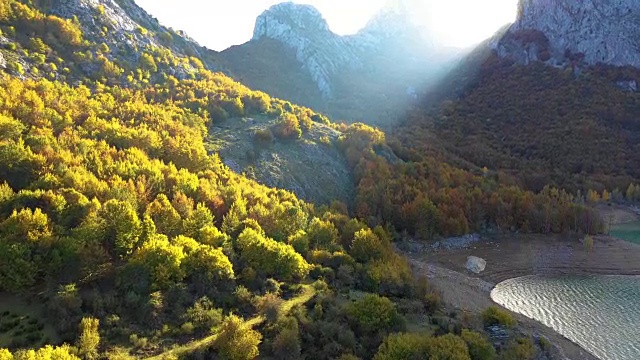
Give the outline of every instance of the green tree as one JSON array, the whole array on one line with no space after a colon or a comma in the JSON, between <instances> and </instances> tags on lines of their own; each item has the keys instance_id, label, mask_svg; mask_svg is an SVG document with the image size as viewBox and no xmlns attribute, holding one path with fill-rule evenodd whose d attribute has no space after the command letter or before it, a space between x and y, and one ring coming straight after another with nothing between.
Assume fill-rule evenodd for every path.
<instances>
[{"instance_id":1,"label":"green tree","mask_svg":"<svg viewBox=\"0 0 640 360\"><path fill-rule=\"evenodd\" d=\"M119 257L123 258L131 254L137 244L142 231L142 224L135 209L127 202L113 199L106 202L101 209L100 214L105 223L106 229L106 242L109 248Z\"/></svg>"},{"instance_id":2,"label":"green tree","mask_svg":"<svg viewBox=\"0 0 640 360\"><path fill-rule=\"evenodd\" d=\"M222 224L221 229L224 233L231 235L236 235L242 221L246 219L248 214L246 204L246 200L239 196L234 202L231 207L228 213L224 216Z\"/></svg>"},{"instance_id":3,"label":"green tree","mask_svg":"<svg viewBox=\"0 0 640 360\"><path fill-rule=\"evenodd\" d=\"M198 238L200 230L205 226L212 225L214 220L214 216L208 208L204 204L198 203L194 211L185 219L183 223L184 235L195 238Z\"/></svg>"},{"instance_id":4,"label":"green tree","mask_svg":"<svg viewBox=\"0 0 640 360\"><path fill-rule=\"evenodd\" d=\"M98 358L98 347L100 342L99 325L99 320L94 318L83 318L79 325L80 335L77 342L77 347L80 355L85 359L92 360Z\"/></svg>"},{"instance_id":5,"label":"green tree","mask_svg":"<svg viewBox=\"0 0 640 360\"><path fill-rule=\"evenodd\" d=\"M26 128L24 124L17 120L9 116L0 113L0 139L5 140L16 139L20 137Z\"/></svg>"},{"instance_id":6,"label":"green tree","mask_svg":"<svg viewBox=\"0 0 640 360\"><path fill-rule=\"evenodd\" d=\"M197 300L192 307L188 308L185 314L185 319L193 324L196 329L204 331L212 331L212 329L222 323L223 317L222 310L216 308L211 300L206 297L204 297Z\"/></svg>"},{"instance_id":7,"label":"green tree","mask_svg":"<svg viewBox=\"0 0 640 360\"><path fill-rule=\"evenodd\" d=\"M285 139L299 139L302 135L302 129L301 131L299 120L296 115L289 113L283 113L279 118L276 126L273 132L277 137Z\"/></svg>"},{"instance_id":8,"label":"green tree","mask_svg":"<svg viewBox=\"0 0 640 360\"><path fill-rule=\"evenodd\" d=\"M259 311L265 318L268 323L273 323L280 318L281 314L283 300L274 293L269 292L260 298L258 302L257 307Z\"/></svg>"},{"instance_id":9,"label":"green tree","mask_svg":"<svg viewBox=\"0 0 640 360\"><path fill-rule=\"evenodd\" d=\"M183 264L186 275L190 277L192 282L196 284L199 289L203 290L214 285L218 285L227 281L233 280L235 276L232 264L228 257L220 250L207 245L202 245L184 259Z\"/></svg>"},{"instance_id":10,"label":"green tree","mask_svg":"<svg viewBox=\"0 0 640 360\"><path fill-rule=\"evenodd\" d=\"M0 360L13 360L14 358L10 351L8 349L4 349L0 348Z\"/></svg>"},{"instance_id":11,"label":"green tree","mask_svg":"<svg viewBox=\"0 0 640 360\"><path fill-rule=\"evenodd\" d=\"M230 315L224 321L220 328L219 334L214 345L219 352L221 358L227 360L251 360L257 358L259 354L258 347L262 340L262 336L259 332L254 330L244 322L244 320L234 315Z\"/></svg>"},{"instance_id":12,"label":"green tree","mask_svg":"<svg viewBox=\"0 0 640 360\"><path fill-rule=\"evenodd\" d=\"M182 247L171 244L165 236L161 235L157 235L150 241L146 243L131 256L130 260L130 264L145 269L149 276L152 290L161 290L166 289L182 281L185 275L184 271L181 265L185 255Z\"/></svg>"},{"instance_id":13,"label":"green tree","mask_svg":"<svg viewBox=\"0 0 640 360\"><path fill-rule=\"evenodd\" d=\"M288 238L288 243L299 253L303 255L307 254L309 250L309 238L307 234L304 230L300 230Z\"/></svg>"},{"instance_id":14,"label":"green tree","mask_svg":"<svg viewBox=\"0 0 640 360\"><path fill-rule=\"evenodd\" d=\"M26 241L33 244L45 242L45 244L52 234L49 224L49 217L38 208L34 211L27 209L23 209L19 211L14 210L11 216L0 225L0 230L4 241L11 242L19 242Z\"/></svg>"},{"instance_id":15,"label":"green tree","mask_svg":"<svg viewBox=\"0 0 640 360\"><path fill-rule=\"evenodd\" d=\"M77 356L72 353L72 349L67 345L59 347L52 347L51 345L47 345L41 349L35 350L25 350L16 352L14 356L14 360L81 360Z\"/></svg>"},{"instance_id":16,"label":"green tree","mask_svg":"<svg viewBox=\"0 0 640 360\"><path fill-rule=\"evenodd\" d=\"M625 194L626 194L626 198L628 202L632 202L636 200L636 187L632 182L628 187ZM640 187L640 185L637 186Z\"/></svg>"},{"instance_id":17,"label":"green tree","mask_svg":"<svg viewBox=\"0 0 640 360\"><path fill-rule=\"evenodd\" d=\"M594 238L590 235L585 235L584 240L583 239L584 243L585 250L589 253L593 252L594 244Z\"/></svg>"},{"instance_id":18,"label":"green tree","mask_svg":"<svg viewBox=\"0 0 640 360\"><path fill-rule=\"evenodd\" d=\"M310 247L313 249L329 249L337 243L338 237L338 231L332 223L328 221L324 221L318 218L313 218L310 223L307 232L309 237Z\"/></svg>"},{"instance_id":19,"label":"green tree","mask_svg":"<svg viewBox=\"0 0 640 360\"><path fill-rule=\"evenodd\" d=\"M301 343L299 327L297 320L293 317L287 317L277 323L281 327L272 343L272 349L276 359L289 360L301 359Z\"/></svg>"},{"instance_id":20,"label":"green tree","mask_svg":"<svg viewBox=\"0 0 640 360\"><path fill-rule=\"evenodd\" d=\"M424 334L406 333L389 335L380 346L373 360L407 360L422 359L445 360L471 360L466 343L459 337L452 334L448 334L438 337L431 337Z\"/></svg>"},{"instance_id":21,"label":"green tree","mask_svg":"<svg viewBox=\"0 0 640 360\"><path fill-rule=\"evenodd\" d=\"M146 53L142 53L141 57L140 58L140 65L143 70L148 71L152 73L157 73L158 71L158 67L153 56L153 55Z\"/></svg>"},{"instance_id":22,"label":"green tree","mask_svg":"<svg viewBox=\"0 0 640 360\"><path fill-rule=\"evenodd\" d=\"M464 340L457 336L451 333L442 336L430 339L428 349L429 359L448 360L471 360L467 346Z\"/></svg>"},{"instance_id":23,"label":"green tree","mask_svg":"<svg viewBox=\"0 0 640 360\"><path fill-rule=\"evenodd\" d=\"M369 333L374 333L384 331L389 331L401 325L403 320L397 311L394 303L386 297L381 297L374 294L367 294L361 299L347 306L347 312L351 320L362 330Z\"/></svg>"},{"instance_id":24,"label":"green tree","mask_svg":"<svg viewBox=\"0 0 640 360\"><path fill-rule=\"evenodd\" d=\"M374 260L382 259L387 253L393 251L388 244L384 244L382 240L378 236L374 234L372 230L367 228L368 229L362 229L355 233L351 248L351 255L358 261L364 263Z\"/></svg>"},{"instance_id":25,"label":"green tree","mask_svg":"<svg viewBox=\"0 0 640 360\"><path fill-rule=\"evenodd\" d=\"M269 277L274 277L281 280L303 279L308 273L311 268L301 255L297 253L291 245L280 243L272 239L267 238L250 228L246 228L240 235L237 240L237 245L240 250L241 259L253 268Z\"/></svg>"},{"instance_id":26,"label":"green tree","mask_svg":"<svg viewBox=\"0 0 640 360\"><path fill-rule=\"evenodd\" d=\"M75 284L69 284L67 285L61 285L53 297L49 304L49 313L54 320L56 328L62 335L68 335L75 332L77 328L77 324L82 320L82 299Z\"/></svg>"},{"instance_id":27,"label":"green tree","mask_svg":"<svg viewBox=\"0 0 640 360\"><path fill-rule=\"evenodd\" d=\"M16 244L9 244L0 240L0 289L11 292L18 292L26 289L34 285L36 281L39 269L33 257L31 248L26 244L14 243Z\"/></svg>"},{"instance_id":28,"label":"green tree","mask_svg":"<svg viewBox=\"0 0 640 360\"><path fill-rule=\"evenodd\" d=\"M430 339L429 335L413 333L399 333L395 334L392 334L385 338L373 359L376 360L404 360L425 359L429 359L428 348Z\"/></svg>"},{"instance_id":29,"label":"green tree","mask_svg":"<svg viewBox=\"0 0 640 360\"><path fill-rule=\"evenodd\" d=\"M159 233L164 234L171 237L179 234L182 226L182 219L177 210L173 207L165 194L159 194L154 201L150 203L147 207L145 214L146 215L150 216L156 226Z\"/></svg>"}]
</instances>

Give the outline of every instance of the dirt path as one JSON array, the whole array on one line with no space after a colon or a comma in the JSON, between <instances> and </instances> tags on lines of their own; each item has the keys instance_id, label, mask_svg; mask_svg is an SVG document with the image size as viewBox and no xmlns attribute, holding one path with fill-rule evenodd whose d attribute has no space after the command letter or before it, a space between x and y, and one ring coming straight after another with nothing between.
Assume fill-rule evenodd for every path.
<instances>
[{"instance_id":1,"label":"dirt path","mask_svg":"<svg viewBox=\"0 0 640 360\"><path fill-rule=\"evenodd\" d=\"M217 337L217 333L198 340L195 340L185 345L179 346L155 356L148 357L147 360L159 360L184 357L186 355L194 353L197 349L204 349L209 346L212 345ZM284 302L281 307L280 311L284 314L288 314L294 306L306 303L316 294L315 289L310 285L304 285L303 292L291 299ZM264 316L258 315L246 321L245 325L249 327L254 327L265 321Z\"/></svg>"}]
</instances>

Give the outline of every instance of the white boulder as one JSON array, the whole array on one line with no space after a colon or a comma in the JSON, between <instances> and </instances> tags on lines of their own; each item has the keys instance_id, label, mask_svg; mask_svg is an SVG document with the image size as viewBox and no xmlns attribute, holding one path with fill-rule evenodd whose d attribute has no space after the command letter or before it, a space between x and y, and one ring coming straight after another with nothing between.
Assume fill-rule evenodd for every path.
<instances>
[{"instance_id":1,"label":"white boulder","mask_svg":"<svg viewBox=\"0 0 640 360\"><path fill-rule=\"evenodd\" d=\"M484 259L474 256L469 256L467 259L466 268L470 271L474 273L478 274L485 270L486 266L486 262Z\"/></svg>"}]
</instances>

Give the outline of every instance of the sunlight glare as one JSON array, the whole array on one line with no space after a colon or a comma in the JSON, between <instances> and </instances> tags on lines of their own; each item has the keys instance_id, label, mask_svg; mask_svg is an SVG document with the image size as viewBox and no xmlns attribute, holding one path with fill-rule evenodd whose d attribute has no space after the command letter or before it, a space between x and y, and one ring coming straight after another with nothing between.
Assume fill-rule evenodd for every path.
<instances>
[{"instance_id":1,"label":"sunlight glare","mask_svg":"<svg viewBox=\"0 0 640 360\"><path fill-rule=\"evenodd\" d=\"M437 0L432 2L426 21L431 24L430 28L435 38L443 45L457 47L467 47L478 43L490 37L503 26L512 22L516 19L517 9L517 0Z\"/></svg>"},{"instance_id":2,"label":"sunlight glare","mask_svg":"<svg viewBox=\"0 0 640 360\"><path fill-rule=\"evenodd\" d=\"M386 4L401 4L409 8L414 16L414 22L428 29L434 42L447 46L466 47L479 42L493 35L499 28L515 19L517 0L339 0L297 0L293 2L313 5L321 12L334 32L341 35L353 34L359 30ZM216 50L223 50L228 47L246 42L251 38L255 18L263 11L281 0L238 0L232 1L182 0L178 3L174 0L134 0L141 6L158 18L164 25L183 30L202 44Z\"/></svg>"}]
</instances>

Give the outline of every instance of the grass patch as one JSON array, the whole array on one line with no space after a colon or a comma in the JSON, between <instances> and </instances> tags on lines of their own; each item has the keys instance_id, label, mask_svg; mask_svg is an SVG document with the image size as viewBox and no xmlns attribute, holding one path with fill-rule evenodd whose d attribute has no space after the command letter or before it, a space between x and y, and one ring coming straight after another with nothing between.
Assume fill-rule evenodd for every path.
<instances>
[{"instance_id":1,"label":"grass patch","mask_svg":"<svg viewBox=\"0 0 640 360\"><path fill-rule=\"evenodd\" d=\"M52 339L57 342L58 336L53 327L43 322L44 314L44 309L40 306L36 304L30 304L13 295L0 293L0 348L8 348L12 350L24 348L39 348L50 343Z\"/></svg>"}]
</instances>

